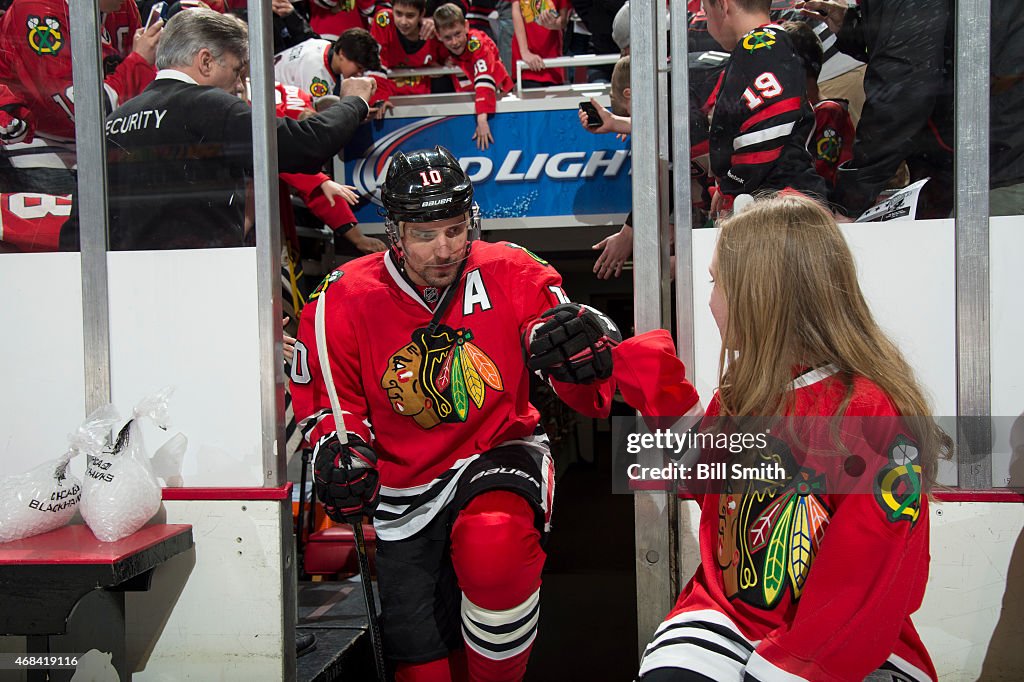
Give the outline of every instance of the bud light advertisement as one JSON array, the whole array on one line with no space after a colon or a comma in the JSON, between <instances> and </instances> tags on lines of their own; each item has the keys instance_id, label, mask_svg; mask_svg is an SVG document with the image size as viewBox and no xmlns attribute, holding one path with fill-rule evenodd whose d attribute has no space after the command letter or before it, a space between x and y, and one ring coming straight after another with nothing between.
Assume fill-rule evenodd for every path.
<instances>
[{"instance_id":1,"label":"bud light advertisement","mask_svg":"<svg viewBox=\"0 0 1024 682\"><path fill-rule=\"evenodd\" d=\"M581 128L575 109L505 112L492 116L489 122L494 142L487 150L479 150L473 138L477 123L474 115L392 118L362 126L344 151L345 182L372 201L364 201L353 211L363 226L382 225L378 187L383 183L391 156L398 151L409 152L438 145L446 146L458 159L473 183L475 196L488 230L521 225L521 219L529 219L537 227L606 224L625 216L631 208L631 169L629 145L610 134L592 134Z\"/></svg>"}]
</instances>

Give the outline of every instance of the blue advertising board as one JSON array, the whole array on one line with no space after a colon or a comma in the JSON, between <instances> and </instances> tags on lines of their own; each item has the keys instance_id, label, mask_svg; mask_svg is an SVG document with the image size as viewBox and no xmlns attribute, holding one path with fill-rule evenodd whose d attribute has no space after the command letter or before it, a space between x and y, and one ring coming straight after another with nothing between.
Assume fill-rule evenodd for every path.
<instances>
[{"instance_id":1,"label":"blue advertising board","mask_svg":"<svg viewBox=\"0 0 1024 682\"><path fill-rule=\"evenodd\" d=\"M344 151L345 181L373 201L365 200L354 210L357 218L365 227L380 223L378 192L392 154L443 145L455 155L474 183L475 197L488 228L604 224L623 217L631 208L630 145L609 134L594 135L581 127L575 109L506 112L491 117L490 126L495 142L485 151L478 150L472 138L476 123L474 115L389 118L363 126Z\"/></svg>"}]
</instances>

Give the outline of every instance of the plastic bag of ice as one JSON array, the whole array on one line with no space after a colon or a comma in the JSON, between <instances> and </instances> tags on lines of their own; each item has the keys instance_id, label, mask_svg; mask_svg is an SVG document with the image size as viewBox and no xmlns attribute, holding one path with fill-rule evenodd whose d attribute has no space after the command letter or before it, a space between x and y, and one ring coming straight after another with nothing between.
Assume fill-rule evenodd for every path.
<instances>
[{"instance_id":1,"label":"plastic bag of ice","mask_svg":"<svg viewBox=\"0 0 1024 682\"><path fill-rule=\"evenodd\" d=\"M0 477L0 542L8 542L55 530L67 524L75 514L81 499L82 489L81 481L67 470L71 458L80 453L99 452L111 428L119 419L112 405L107 405L93 412L69 437L70 447L62 457L44 463L27 472Z\"/></svg>"},{"instance_id":2,"label":"plastic bag of ice","mask_svg":"<svg viewBox=\"0 0 1024 682\"><path fill-rule=\"evenodd\" d=\"M142 437L138 419L147 418L164 430L168 426L167 403L173 389L165 388L141 401L133 411L133 416L120 431L112 445L88 457L81 504L81 513L86 523L99 540L113 542L136 532L154 516L161 504L161 490L153 471Z\"/></svg>"}]
</instances>

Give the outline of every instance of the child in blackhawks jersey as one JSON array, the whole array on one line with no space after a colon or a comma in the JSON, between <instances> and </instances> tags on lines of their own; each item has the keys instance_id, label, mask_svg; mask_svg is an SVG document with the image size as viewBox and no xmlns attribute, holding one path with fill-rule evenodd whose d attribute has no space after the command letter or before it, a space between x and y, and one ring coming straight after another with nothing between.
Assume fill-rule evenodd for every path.
<instances>
[{"instance_id":1,"label":"child in blackhawks jersey","mask_svg":"<svg viewBox=\"0 0 1024 682\"><path fill-rule=\"evenodd\" d=\"M909 616L920 607L927 579L929 558L929 516L925 492L933 479L937 458L950 452L952 442L929 417L929 407L907 362L874 321L859 287L852 255L831 214L817 203L792 191L756 200L742 212L722 221L720 237L709 269L714 283L709 305L723 338L718 386L697 435L757 435L741 454L719 445L704 446L691 464L717 471L696 494L701 510L699 529L701 564L643 654L639 682L717 681L726 682L894 680L920 682L937 679L935 670Z\"/></svg>"},{"instance_id":2,"label":"child in blackhawks jersey","mask_svg":"<svg viewBox=\"0 0 1024 682\"><path fill-rule=\"evenodd\" d=\"M790 37L780 26L770 23L771 0L703 0L708 32L731 55L716 93L709 137L711 170L717 181L711 207L712 214L732 210L733 200L742 195L755 195L766 190L794 189L821 198L826 194L825 184L814 168L806 143L814 127L814 114L807 96L803 64L795 52Z\"/></svg>"}]
</instances>

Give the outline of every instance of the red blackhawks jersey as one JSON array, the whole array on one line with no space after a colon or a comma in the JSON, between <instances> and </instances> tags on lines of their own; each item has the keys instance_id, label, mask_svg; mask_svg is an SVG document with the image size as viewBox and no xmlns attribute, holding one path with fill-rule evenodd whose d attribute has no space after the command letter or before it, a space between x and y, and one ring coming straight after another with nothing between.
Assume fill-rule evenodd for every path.
<instances>
[{"instance_id":1,"label":"red blackhawks jersey","mask_svg":"<svg viewBox=\"0 0 1024 682\"><path fill-rule=\"evenodd\" d=\"M448 56L448 52L438 40L432 38L427 40L411 42L404 39L394 24L392 10L388 8L380 10L374 15L370 30L372 36L380 46L380 60L386 69L411 69L442 65ZM396 95L430 94L430 77L418 76L400 78L378 78L378 93L383 91L386 99Z\"/></svg>"},{"instance_id":2,"label":"red blackhawks jersey","mask_svg":"<svg viewBox=\"0 0 1024 682\"><path fill-rule=\"evenodd\" d=\"M710 128L710 164L720 189L729 198L762 190L780 190L788 187L820 197L825 197L825 184L815 170L806 146L814 128L814 115L806 95L806 77L802 63L795 52L789 35L778 25L769 24L757 28L742 36L733 50L717 93Z\"/></svg>"},{"instance_id":3,"label":"red blackhawks jersey","mask_svg":"<svg viewBox=\"0 0 1024 682\"><path fill-rule=\"evenodd\" d=\"M568 0L517 0L526 32L527 44L531 52L543 59L548 59L562 56L563 32L549 30L536 23L536 18L542 14L551 12L558 13L564 8L570 7ZM565 79L564 68L550 68L538 71L523 70L522 79L553 85L561 85ZM514 62L522 58L519 42L513 34L512 41L512 57Z\"/></svg>"},{"instance_id":4,"label":"red blackhawks jersey","mask_svg":"<svg viewBox=\"0 0 1024 682\"><path fill-rule=\"evenodd\" d=\"M482 32L475 29L469 29L466 47L462 54L457 56L448 54L447 59L453 65L462 69L463 74L452 76L457 91L475 91L475 113L495 113L497 97L511 90L513 83L500 59L498 50L492 39Z\"/></svg>"},{"instance_id":5,"label":"red blackhawks jersey","mask_svg":"<svg viewBox=\"0 0 1024 682\"><path fill-rule=\"evenodd\" d=\"M334 271L311 297L301 319L292 376L292 396L296 416L310 444L335 430L314 340L314 312L327 291L326 335L333 376L348 430L373 446L378 456L382 486L402 490L429 483L464 460L507 441L532 437L540 417L529 401L529 382L521 338L546 310L568 300L561 288L561 278L553 267L516 244L474 241L462 276L437 329L429 330L435 305L446 293L429 288L422 292L402 275L389 252L361 257Z\"/></svg>"},{"instance_id":6,"label":"red blackhawks jersey","mask_svg":"<svg viewBox=\"0 0 1024 682\"><path fill-rule=\"evenodd\" d=\"M72 51L68 0L17 0L0 19L0 83L7 86L0 96L0 108L28 121L36 133L51 139L67 141L74 139L74 93L72 85ZM104 15L101 33L103 58L123 59L105 79L104 86L110 108L115 108L143 90L155 77L156 70L132 50L134 33L142 25L135 1L126 0L121 10Z\"/></svg>"},{"instance_id":7,"label":"red blackhawks jersey","mask_svg":"<svg viewBox=\"0 0 1024 682\"><path fill-rule=\"evenodd\" d=\"M718 482L697 497L701 507L699 530L701 564L645 652L640 673L664 666L700 671L712 679L742 679L750 681L860 682L875 670L884 670L900 682L927 682L938 678L910 617L921 605L927 580L929 560L929 518L917 446L890 399L874 384L861 378L852 379L852 399L836 430L831 416L838 412L848 384L832 365L800 375L793 383L794 415L773 426L742 467L759 475L744 479L732 472L709 470ZM698 461L713 467L732 462L725 451L704 449ZM716 394L700 427L710 434L721 405ZM730 670L733 676L708 672Z\"/></svg>"},{"instance_id":8,"label":"red blackhawks jersey","mask_svg":"<svg viewBox=\"0 0 1024 682\"><path fill-rule=\"evenodd\" d=\"M65 196L31 193L2 193L0 197L0 252L8 251L31 252L46 252L58 250L60 230L71 213L72 201L70 195Z\"/></svg>"},{"instance_id":9,"label":"red blackhawks jersey","mask_svg":"<svg viewBox=\"0 0 1024 682\"><path fill-rule=\"evenodd\" d=\"M310 25L313 31L325 39L334 41L347 30L353 28L367 29L367 22L374 9L374 0L311 0L310 5Z\"/></svg>"}]
</instances>

